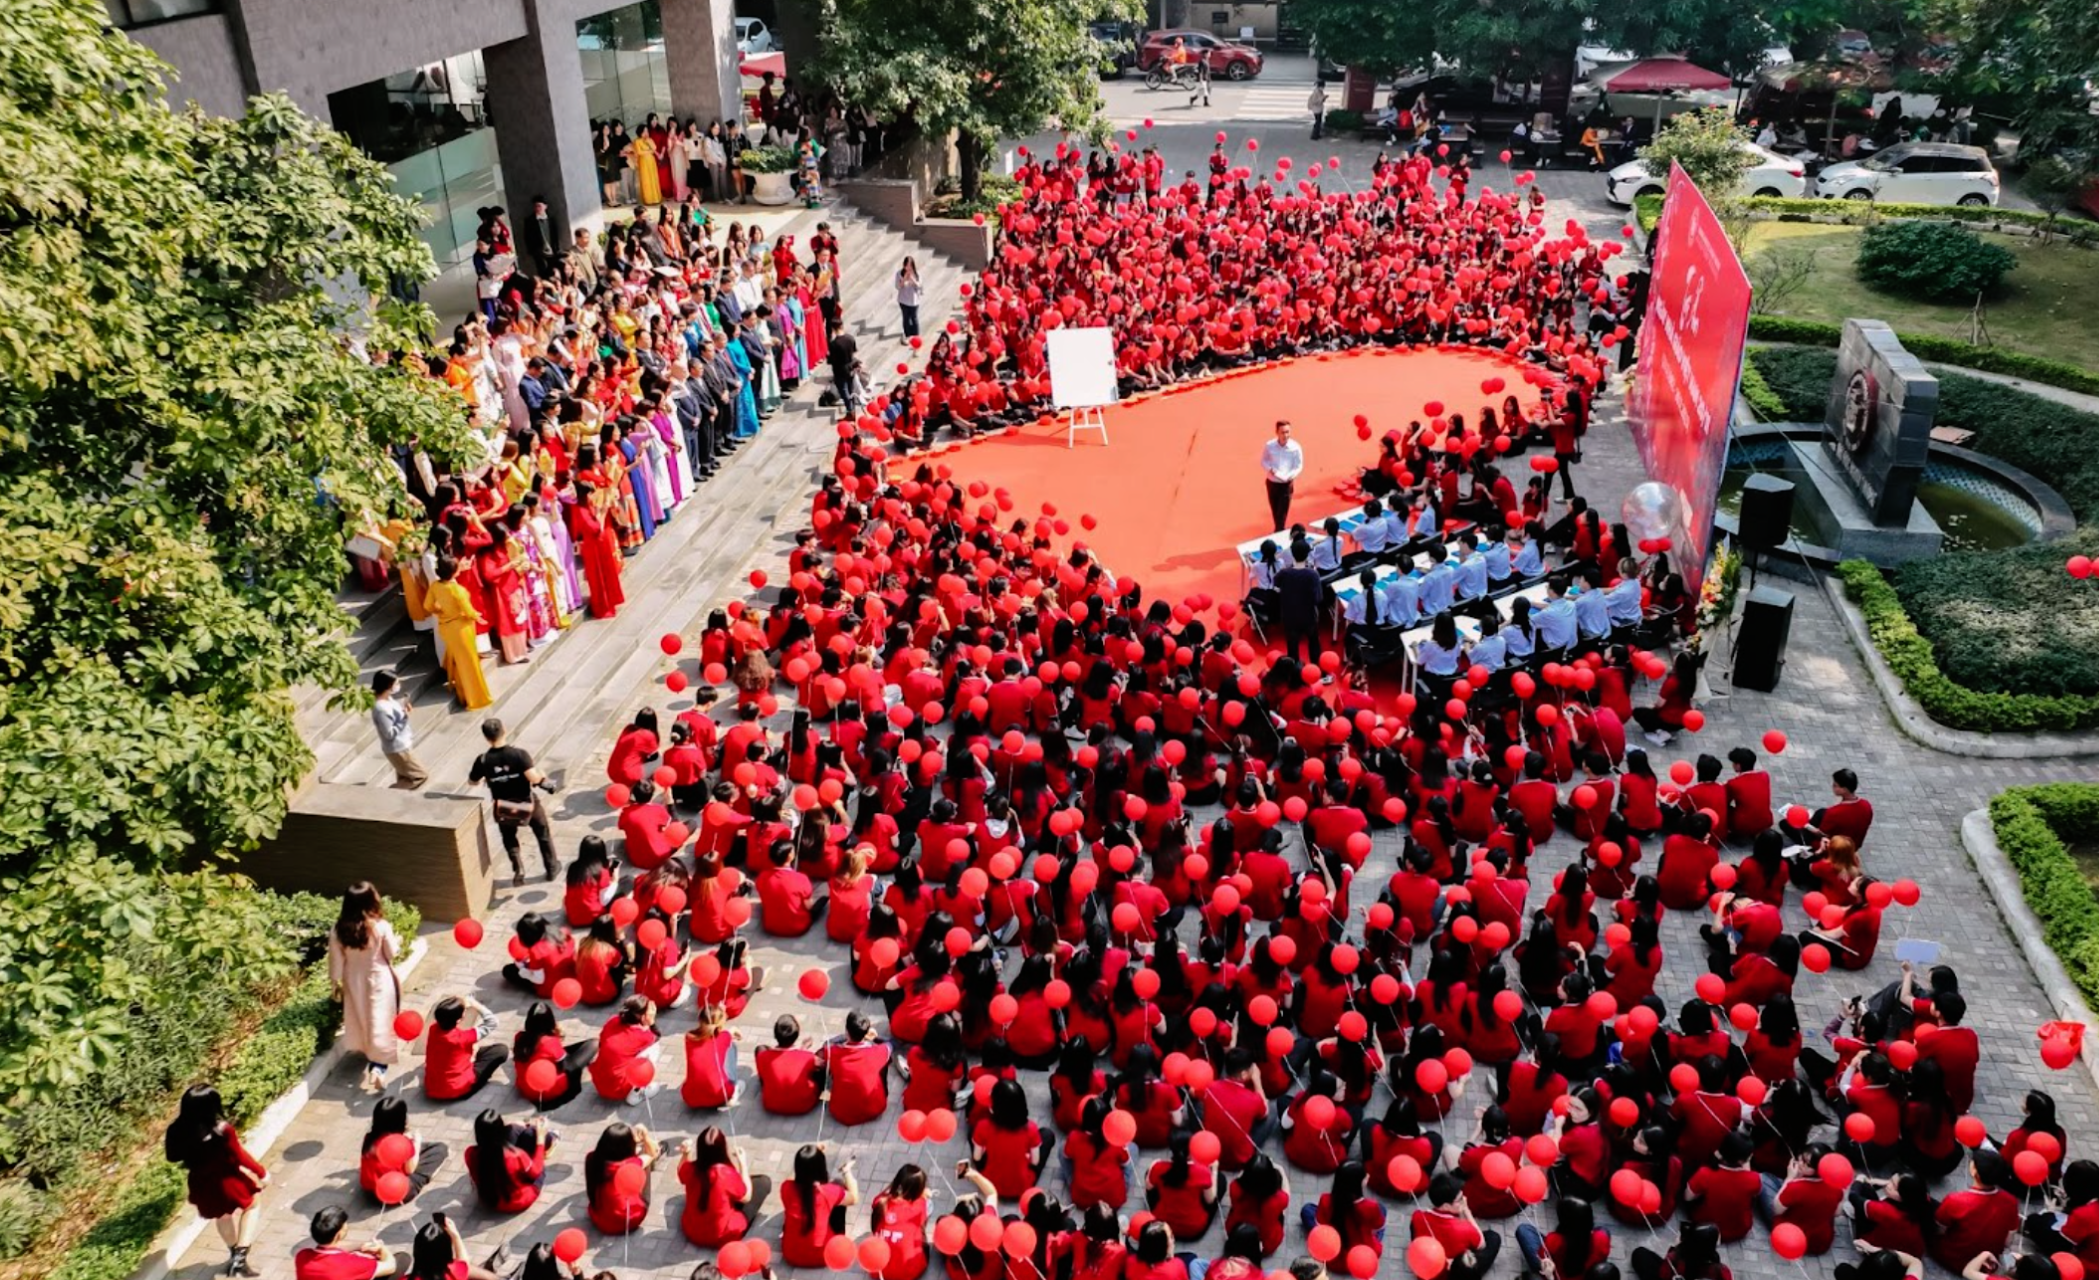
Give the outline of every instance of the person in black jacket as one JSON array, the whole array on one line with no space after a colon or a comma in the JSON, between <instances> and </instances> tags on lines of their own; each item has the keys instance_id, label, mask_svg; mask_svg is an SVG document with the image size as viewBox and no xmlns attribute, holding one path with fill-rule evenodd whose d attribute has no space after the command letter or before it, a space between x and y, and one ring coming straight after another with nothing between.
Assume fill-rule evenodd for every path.
<instances>
[{"instance_id":1,"label":"person in black jacket","mask_svg":"<svg viewBox=\"0 0 2099 1280\"><path fill-rule=\"evenodd\" d=\"M1296 656L1300 637L1309 645L1308 662L1316 662L1320 653L1318 632L1322 585L1316 572L1309 567L1310 546L1300 539L1291 546L1291 564L1275 575L1275 584L1279 599L1279 614L1284 636L1284 652L1286 656Z\"/></svg>"}]
</instances>

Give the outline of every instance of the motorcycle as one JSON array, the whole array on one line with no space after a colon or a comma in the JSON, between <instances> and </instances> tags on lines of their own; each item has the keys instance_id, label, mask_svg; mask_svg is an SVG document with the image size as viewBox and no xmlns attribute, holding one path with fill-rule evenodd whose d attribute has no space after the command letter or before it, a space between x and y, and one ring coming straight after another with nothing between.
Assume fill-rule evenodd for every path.
<instances>
[{"instance_id":1,"label":"motorcycle","mask_svg":"<svg viewBox=\"0 0 2099 1280\"><path fill-rule=\"evenodd\" d=\"M1156 64L1145 74L1144 83L1147 90L1157 90L1168 87L1191 91L1197 87L1197 72L1193 64L1170 65L1162 61Z\"/></svg>"}]
</instances>

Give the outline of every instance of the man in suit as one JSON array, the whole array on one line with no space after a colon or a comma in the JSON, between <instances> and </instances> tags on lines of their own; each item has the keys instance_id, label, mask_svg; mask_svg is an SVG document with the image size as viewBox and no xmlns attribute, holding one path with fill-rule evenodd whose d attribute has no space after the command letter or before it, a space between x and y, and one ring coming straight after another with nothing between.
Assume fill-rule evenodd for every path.
<instances>
[{"instance_id":1,"label":"man in suit","mask_svg":"<svg viewBox=\"0 0 2099 1280\"><path fill-rule=\"evenodd\" d=\"M1284 635L1284 654L1295 657L1301 638L1308 643L1308 656L1305 661L1316 662L1320 653L1318 630L1322 587L1318 574L1309 566L1310 544L1300 540L1291 546L1291 563L1275 575L1275 583L1279 598L1279 616Z\"/></svg>"},{"instance_id":2,"label":"man in suit","mask_svg":"<svg viewBox=\"0 0 2099 1280\"><path fill-rule=\"evenodd\" d=\"M557 265L562 243L555 230L554 221L547 202L543 196L534 196L532 203L532 209L523 229L525 246L535 265L537 275L543 278L551 278Z\"/></svg>"},{"instance_id":3,"label":"man in suit","mask_svg":"<svg viewBox=\"0 0 2099 1280\"><path fill-rule=\"evenodd\" d=\"M576 279L586 297L596 292L600 278L598 254L589 228L579 228L574 235L571 259Z\"/></svg>"},{"instance_id":4,"label":"man in suit","mask_svg":"<svg viewBox=\"0 0 2099 1280\"><path fill-rule=\"evenodd\" d=\"M680 364L681 373L674 381L673 405L685 433L688 456L692 459L697 478L705 479L715 475L717 468L714 434L716 408L705 382L705 363L696 357Z\"/></svg>"}]
</instances>

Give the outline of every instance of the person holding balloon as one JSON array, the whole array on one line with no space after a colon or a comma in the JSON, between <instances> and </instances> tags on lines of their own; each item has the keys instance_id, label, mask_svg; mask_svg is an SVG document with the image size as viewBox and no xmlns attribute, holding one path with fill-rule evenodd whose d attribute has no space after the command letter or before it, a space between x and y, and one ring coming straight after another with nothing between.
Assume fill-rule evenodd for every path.
<instances>
[{"instance_id":1,"label":"person holding balloon","mask_svg":"<svg viewBox=\"0 0 2099 1280\"><path fill-rule=\"evenodd\" d=\"M826 1266L826 1245L846 1232L846 1210L859 1203L860 1195L854 1172L856 1161L850 1157L841 1165L836 1182L832 1179L825 1151L820 1145L806 1144L795 1153L792 1179L782 1187L781 1256L788 1266L811 1268Z\"/></svg>"},{"instance_id":2,"label":"person holding balloon","mask_svg":"<svg viewBox=\"0 0 2099 1280\"><path fill-rule=\"evenodd\" d=\"M495 1014L472 997L446 996L432 1008L425 1046L424 1092L432 1101L447 1102L469 1098L485 1086L509 1059L510 1047L493 1041L498 1026ZM469 1011L477 1015L471 1024L466 1020Z\"/></svg>"},{"instance_id":3,"label":"person holding balloon","mask_svg":"<svg viewBox=\"0 0 2099 1280\"><path fill-rule=\"evenodd\" d=\"M888 1250L880 1266L869 1269L883 1280L917 1280L924 1275L928 1264L926 1225L930 1204L926 1172L913 1162L900 1166L887 1186L873 1198L870 1209L870 1237L860 1245L864 1250L870 1241L879 1242ZM863 1266L869 1260L862 1255Z\"/></svg>"},{"instance_id":4,"label":"person holding balloon","mask_svg":"<svg viewBox=\"0 0 2099 1280\"><path fill-rule=\"evenodd\" d=\"M467 1260L467 1248L456 1226L446 1213L432 1214L432 1219L418 1228L410 1253L409 1265L404 1274L405 1280L501 1280L496 1271L486 1267L474 1265Z\"/></svg>"},{"instance_id":5,"label":"person holding balloon","mask_svg":"<svg viewBox=\"0 0 2099 1280\"><path fill-rule=\"evenodd\" d=\"M554 1007L546 1001L535 1001L527 1008L523 1027L512 1041L512 1055L519 1093L543 1111L558 1109L579 1095L583 1087L585 1071L599 1050L596 1040L586 1040L574 1046L565 1046Z\"/></svg>"},{"instance_id":6,"label":"person holding balloon","mask_svg":"<svg viewBox=\"0 0 2099 1280\"><path fill-rule=\"evenodd\" d=\"M1426 1206L1415 1210L1411 1216L1408 1261L1415 1274L1428 1280L1447 1275L1453 1280L1484 1280L1498 1257L1503 1241L1499 1230L1482 1229L1466 1201L1460 1179L1449 1172L1437 1173L1429 1183ZM1377 1211L1382 1222L1383 1209L1380 1204ZM1378 1248L1381 1253L1381 1228Z\"/></svg>"},{"instance_id":7,"label":"person holding balloon","mask_svg":"<svg viewBox=\"0 0 2099 1280\"><path fill-rule=\"evenodd\" d=\"M408 1128L409 1113L406 1102L398 1096L386 1096L375 1102L370 1127L363 1139L359 1167L359 1186L382 1204L392 1206L416 1197L424 1190L448 1156L444 1143L423 1141L419 1135Z\"/></svg>"},{"instance_id":8,"label":"person holding balloon","mask_svg":"<svg viewBox=\"0 0 2099 1280\"><path fill-rule=\"evenodd\" d=\"M649 1174L663 1153L648 1127L615 1121L608 1125L584 1163L585 1186L590 1220L605 1235L624 1235L642 1224L649 1212Z\"/></svg>"},{"instance_id":9,"label":"person holding balloon","mask_svg":"<svg viewBox=\"0 0 2099 1280\"><path fill-rule=\"evenodd\" d=\"M399 1274L405 1267L406 1260L375 1240L355 1247L345 1247L342 1242L347 1233L350 1215L339 1205L328 1205L314 1213L309 1223L310 1245L294 1254L293 1269L295 1280L378 1280Z\"/></svg>"},{"instance_id":10,"label":"person holding balloon","mask_svg":"<svg viewBox=\"0 0 2099 1280\"><path fill-rule=\"evenodd\" d=\"M718 1249L731 1241L743 1239L753 1215L761 1210L771 1190L771 1180L763 1175L750 1175L743 1149L731 1145L720 1127L710 1125L686 1143L677 1175L686 1195L680 1214L680 1229L688 1240L698 1246Z\"/></svg>"},{"instance_id":11,"label":"person holding balloon","mask_svg":"<svg viewBox=\"0 0 2099 1280\"><path fill-rule=\"evenodd\" d=\"M474 1143L465 1153L466 1168L480 1204L490 1211L502 1214L521 1213L536 1203L545 1182L547 1152L554 1142L545 1115L536 1116L527 1124L511 1125L492 1108L483 1110L474 1121Z\"/></svg>"}]
</instances>

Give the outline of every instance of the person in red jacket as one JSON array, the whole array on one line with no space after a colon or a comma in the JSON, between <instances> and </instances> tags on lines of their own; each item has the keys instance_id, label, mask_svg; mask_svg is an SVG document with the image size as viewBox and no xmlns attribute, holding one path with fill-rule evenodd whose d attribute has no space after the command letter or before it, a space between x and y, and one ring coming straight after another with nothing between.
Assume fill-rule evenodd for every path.
<instances>
[{"instance_id":1,"label":"person in red jacket","mask_svg":"<svg viewBox=\"0 0 2099 1280\"><path fill-rule=\"evenodd\" d=\"M1719 859L1719 848L1710 819L1705 812L1694 812L1682 818L1682 829L1666 837L1657 873L1663 905L1673 910L1695 910L1705 905L1711 893L1710 876Z\"/></svg>"},{"instance_id":2,"label":"person in red jacket","mask_svg":"<svg viewBox=\"0 0 2099 1280\"><path fill-rule=\"evenodd\" d=\"M2002 1254L2014 1232L2020 1227L2021 1198L2010 1189L2017 1184L2008 1162L1993 1151L1975 1150L1970 1163L1971 1186L1944 1197L1934 1215L1938 1230L1929 1243L1931 1256L1951 1271L1962 1272L1982 1253Z\"/></svg>"},{"instance_id":3,"label":"person in red jacket","mask_svg":"<svg viewBox=\"0 0 2099 1280\"><path fill-rule=\"evenodd\" d=\"M427 1186L447 1157L448 1150L443 1143L423 1141L420 1135L408 1128L409 1111L405 1100L395 1094L380 1097L374 1105L370 1127L363 1139L359 1165L359 1185L366 1194L377 1198L379 1178L395 1171L406 1176L409 1183L408 1199L414 1199Z\"/></svg>"},{"instance_id":4,"label":"person in red jacket","mask_svg":"<svg viewBox=\"0 0 2099 1280\"><path fill-rule=\"evenodd\" d=\"M645 778L632 784L630 803L622 809L618 819L618 827L624 839L625 861L643 873L662 865L678 852L682 842L677 836L687 828L678 822L667 806L657 801L655 785Z\"/></svg>"},{"instance_id":5,"label":"person in red jacket","mask_svg":"<svg viewBox=\"0 0 2099 1280\"><path fill-rule=\"evenodd\" d=\"M761 1209L772 1187L769 1177L749 1174L742 1149L731 1147L721 1128L710 1124L686 1144L677 1175L686 1195L680 1215L680 1229L691 1243L710 1249L744 1237L753 1215Z\"/></svg>"},{"instance_id":6,"label":"person in red jacket","mask_svg":"<svg viewBox=\"0 0 2099 1280\"><path fill-rule=\"evenodd\" d=\"M1026 1091L1016 1079L1000 1079L993 1085L987 1110L971 1130L972 1162L983 1171L1003 1199L1018 1199L1034 1186L1056 1140L1030 1118Z\"/></svg>"},{"instance_id":7,"label":"person in red jacket","mask_svg":"<svg viewBox=\"0 0 2099 1280\"><path fill-rule=\"evenodd\" d=\"M824 1067L829 1089L829 1107L832 1118L841 1124L856 1125L878 1119L888 1107L887 1079L892 1052L889 1046L876 1038L873 1021L863 1012L855 1009L847 1014L844 1037L825 1046Z\"/></svg>"},{"instance_id":8,"label":"person in red jacket","mask_svg":"<svg viewBox=\"0 0 2099 1280\"><path fill-rule=\"evenodd\" d=\"M1728 759L1734 771L1724 784L1728 807L1728 831L1733 839L1754 838L1769 830L1774 823L1770 774L1758 768L1755 751L1738 746L1728 752Z\"/></svg>"},{"instance_id":9,"label":"person in red jacket","mask_svg":"<svg viewBox=\"0 0 2099 1280\"><path fill-rule=\"evenodd\" d=\"M1426 1208L1417 1208L1410 1217L1410 1240L1433 1238L1443 1249L1448 1260L1444 1273L1456 1280L1479 1280L1489 1273L1503 1243L1498 1230L1481 1228L1463 1194L1462 1182L1451 1173L1438 1173L1429 1183ZM1351 1245L1350 1234L1343 1231L1344 1250Z\"/></svg>"},{"instance_id":10,"label":"person in red jacket","mask_svg":"<svg viewBox=\"0 0 2099 1280\"><path fill-rule=\"evenodd\" d=\"M636 1104L662 1087L662 1082L654 1080L659 1034L655 1027L656 1007L645 998L630 995L600 1033L597 1054L588 1071L599 1095L612 1102Z\"/></svg>"},{"instance_id":11,"label":"person in red jacket","mask_svg":"<svg viewBox=\"0 0 2099 1280\"><path fill-rule=\"evenodd\" d=\"M1807 1240L1807 1254L1820 1256L1832 1248L1835 1218L1844 1205L1849 1188L1830 1184L1819 1175L1819 1160L1830 1151L1825 1145L1817 1143L1807 1146L1794 1156L1783 1179L1769 1174L1762 1175L1763 1188L1757 1205L1770 1225L1792 1224L1802 1230Z\"/></svg>"},{"instance_id":12,"label":"person in red jacket","mask_svg":"<svg viewBox=\"0 0 2099 1280\"><path fill-rule=\"evenodd\" d=\"M769 1113L779 1115L802 1115L814 1110L821 1100L826 1070L817 1053L800 1045L802 1033L799 1021L791 1015L783 1015L774 1024L775 1045L758 1049L754 1056L762 1108Z\"/></svg>"},{"instance_id":13,"label":"person in red jacket","mask_svg":"<svg viewBox=\"0 0 2099 1280\"><path fill-rule=\"evenodd\" d=\"M432 1009L426 1040L424 1084L425 1095L436 1101L454 1101L470 1097L486 1084L511 1056L509 1047L492 1041L497 1029L496 1015L471 997L447 996ZM472 1025L465 1022L469 1009L478 1015Z\"/></svg>"},{"instance_id":14,"label":"person in red jacket","mask_svg":"<svg viewBox=\"0 0 2099 1280\"><path fill-rule=\"evenodd\" d=\"M1746 1133L1730 1132L1717 1150L1717 1165L1697 1169L1690 1177L1683 1195L1687 1216L1694 1223L1716 1227L1723 1243L1746 1238L1755 1220L1755 1209L1763 1187L1761 1176L1748 1166L1755 1144Z\"/></svg>"},{"instance_id":15,"label":"person in red jacket","mask_svg":"<svg viewBox=\"0 0 2099 1280\"><path fill-rule=\"evenodd\" d=\"M756 882L761 925L769 935L785 937L800 937L807 932L828 906L828 897L816 893L810 877L798 869L795 847L791 841L780 840L773 843L768 853L768 866L757 874Z\"/></svg>"},{"instance_id":16,"label":"person in red jacket","mask_svg":"<svg viewBox=\"0 0 2099 1280\"><path fill-rule=\"evenodd\" d=\"M561 979L574 977L574 944L565 930L559 929L537 912L526 912L517 922L511 950L515 962L505 965L502 970L503 979L511 985L530 992L541 999L550 998L554 987Z\"/></svg>"},{"instance_id":17,"label":"person in red jacket","mask_svg":"<svg viewBox=\"0 0 2099 1280\"><path fill-rule=\"evenodd\" d=\"M268 1182L268 1171L241 1146L236 1130L227 1118L220 1093L209 1084L190 1085L180 1100L178 1114L165 1135L164 1149L167 1160L185 1167L188 1198L201 1217L213 1222L231 1254L224 1274L249 1280L259 1275L246 1261L260 1223L255 1201Z\"/></svg>"},{"instance_id":18,"label":"person in red jacket","mask_svg":"<svg viewBox=\"0 0 2099 1280\"><path fill-rule=\"evenodd\" d=\"M516 1214L535 1204L544 1182L546 1155L553 1144L545 1116L535 1116L529 1124L511 1125L494 1109L485 1109L474 1122L475 1144L465 1152L465 1162L478 1199L484 1207L496 1213Z\"/></svg>"},{"instance_id":19,"label":"person in red jacket","mask_svg":"<svg viewBox=\"0 0 2099 1280\"><path fill-rule=\"evenodd\" d=\"M625 1235L646 1221L650 1207L648 1176L663 1153L647 1127L616 1121L609 1124L585 1161L584 1172L589 1217L594 1226L606 1235ZM640 1171L639 1186L635 1185L630 1169Z\"/></svg>"}]
</instances>

